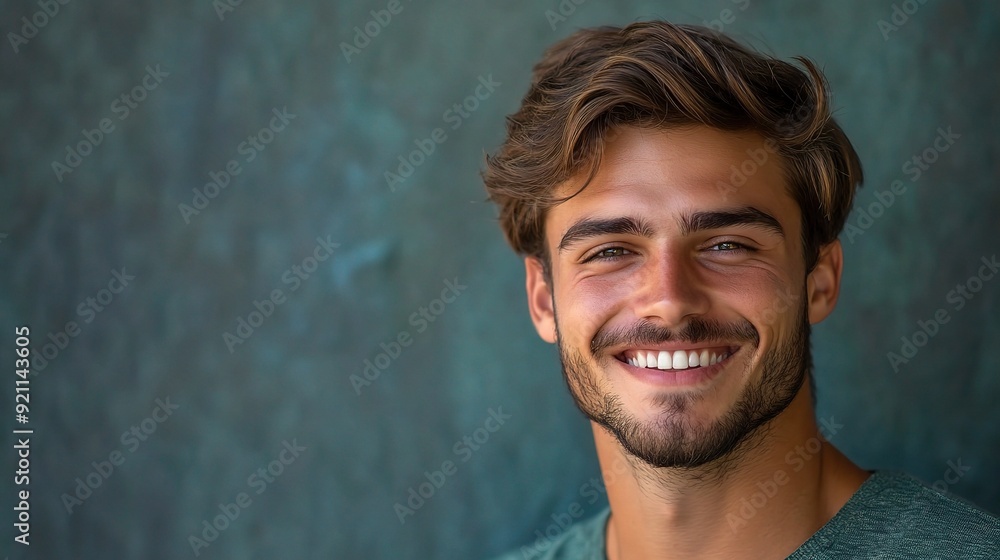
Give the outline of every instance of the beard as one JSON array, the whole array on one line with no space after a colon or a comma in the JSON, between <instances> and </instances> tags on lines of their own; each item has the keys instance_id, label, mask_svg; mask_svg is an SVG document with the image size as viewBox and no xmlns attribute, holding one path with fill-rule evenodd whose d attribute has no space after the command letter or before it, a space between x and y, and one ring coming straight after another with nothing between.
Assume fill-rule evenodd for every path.
<instances>
[{"instance_id":1,"label":"beard","mask_svg":"<svg viewBox=\"0 0 1000 560\"><path fill-rule=\"evenodd\" d=\"M797 312L798 328L794 328L790 340L780 343L761 358L761 375L747 385L733 407L720 418L699 426L686 413L707 395L703 392L656 395L651 403L658 411L652 420L642 421L625 409L620 396L601 389L599 381L614 358L601 351L617 344L633 347L652 346L669 340L694 344L719 341L740 345L740 352L749 346L755 355L760 343L759 333L749 321L729 324L694 318L681 331L672 331L645 321L625 329L599 331L592 341L590 351L595 358L588 361L580 351L563 343L557 324L557 339L563 375L576 405L588 418L607 429L628 453L653 467L691 469L713 465L722 466L760 438L751 438L790 405L812 367L809 341L810 331L805 300ZM749 362L744 377L751 372Z\"/></svg>"}]
</instances>

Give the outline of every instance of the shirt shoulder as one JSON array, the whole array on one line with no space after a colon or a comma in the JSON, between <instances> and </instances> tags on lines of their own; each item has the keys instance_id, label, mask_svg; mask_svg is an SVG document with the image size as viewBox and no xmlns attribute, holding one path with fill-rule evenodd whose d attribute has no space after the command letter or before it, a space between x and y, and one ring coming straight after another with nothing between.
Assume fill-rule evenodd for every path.
<instances>
[{"instance_id":1,"label":"shirt shoulder","mask_svg":"<svg viewBox=\"0 0 1000 560\"><path fill-rule=\"evenodd\" d=\"M942 494L910 475L892 471L876 471L834 517L789 558L796 560L810 558L826 559L849 558L963 558L967 559L1000 558L1000 519L959 498Z\"/></svg>"},{"instance_id":2,"label":"shirt shoulder","mask_svg":"<svg viewBox=\"0 0 1000 560\"><path fill-rule=\"evenodd\" d=\"M535 541L510 552L493 560L606 560L605 549L605 531L611 508L606 507L603 511L592 517L569 526L565 531L558 535L540 537Z\"/></svg>"}]
</instances>

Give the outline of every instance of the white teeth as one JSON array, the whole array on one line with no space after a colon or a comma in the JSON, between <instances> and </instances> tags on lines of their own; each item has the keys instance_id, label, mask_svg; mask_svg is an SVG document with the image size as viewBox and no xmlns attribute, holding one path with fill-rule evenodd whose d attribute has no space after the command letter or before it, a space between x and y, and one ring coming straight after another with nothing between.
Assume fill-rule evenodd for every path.
<instances>
[{"instance_id":1,"label":"white teeth","mask_svg":"<svg viewBox=\"0 0 1000 560\"><path fill-rule=\"evenodd\" d=\"M687 367L695 367L699 366L699 357L698 353L694 351L690 351L687 355Z\"/></svg>"},{"instance_id":2,"label":"white teeth","mask_svg":"<svg viewBox=\"0 0 1000 560\"><path fill-rule=\"evenodd\" d=\"M657 364L657 369L669 369L671 366L671 357L670 352L666 351L660 351L658 355Z\"/></svg>"},{"instance_id":3,"label":"white teeth","mask_svg":"<svg viewBox=\"0 0 1000 560\"><path fill-rule=\"evenodd\" d=\"M690 368L714 365L729 357L729 352L717 354L706 349L701 351L688 351L680 350L672 352L668 351L635 351L633 355L625 359L628 364L635 367L652 368L663 370L682 370Z\"/></svg>"},{"instance_id":4,"label":"white teeth","mask_svg":"<svg viewBox=\"0 0 1000 560\"><path fill-rule=\"evenodd\" d=\"M673 354L673 358L672 363L673 369L686 369L688 365L687 353L684 351L675 351Z\"/></svg>"}]
</instances>

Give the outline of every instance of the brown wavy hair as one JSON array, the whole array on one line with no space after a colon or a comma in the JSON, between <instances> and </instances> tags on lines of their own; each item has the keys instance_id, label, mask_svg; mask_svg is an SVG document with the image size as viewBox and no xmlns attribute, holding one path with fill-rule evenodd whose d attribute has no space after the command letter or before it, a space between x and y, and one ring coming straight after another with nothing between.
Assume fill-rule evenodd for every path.
<instances>
[{"instance_id":1,"label":"brown wavy hair","mask_svg":"<svg viewBox=\"0 0 1000 560\"><path fill-rule=\"evenodd\" d=\"M802 211L802 239L807 270L813 269L820 247L837 239L852 206L855 191L864 179L860 160L847 137L831 115L825 77L809 59L796 57L801 67L751 50L708 28L655 21L634 23L625 27L604 27L580 30L550 47L534 69L531 84L518 111L507 117L507 138L495 153L487 156L483 179L490 199L498 205L500 224L510 245L517 253L540 258L548 273L549 257L544 236L545 211L568 198L554 199L553 192L558 185L580 174L588 178L580 189L586 188L600 165L604 144L615 129L625 125L666 128L701 124L728 131L752 130L773 141L781 158L789 190Z\"/></svg>"}]
</instances>

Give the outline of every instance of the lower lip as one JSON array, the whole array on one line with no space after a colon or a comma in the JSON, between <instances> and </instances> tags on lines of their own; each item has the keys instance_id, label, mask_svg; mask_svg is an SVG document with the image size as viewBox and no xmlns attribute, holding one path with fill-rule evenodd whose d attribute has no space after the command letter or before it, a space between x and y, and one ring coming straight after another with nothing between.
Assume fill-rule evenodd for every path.
<instances>
[{"instance_id":1,"label":"lower lip","mask_svg":"<svg viewBox=\"0 0 1000 560\"><path fill-rule=\"evenodd\" d=\"M616 360L621 365L633 376L645 382L661 387L680 387L704 384L716 377L731 360L736 352L733 352L723 360L709 366L702 366L680 370L663 370L640 367Z\"/></svg>"}]
</instances>

